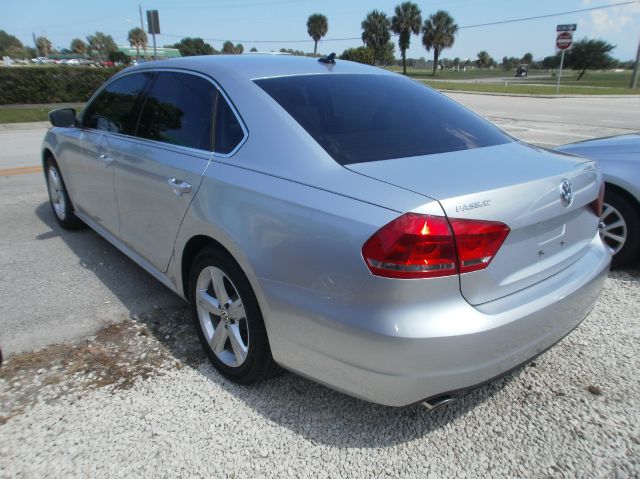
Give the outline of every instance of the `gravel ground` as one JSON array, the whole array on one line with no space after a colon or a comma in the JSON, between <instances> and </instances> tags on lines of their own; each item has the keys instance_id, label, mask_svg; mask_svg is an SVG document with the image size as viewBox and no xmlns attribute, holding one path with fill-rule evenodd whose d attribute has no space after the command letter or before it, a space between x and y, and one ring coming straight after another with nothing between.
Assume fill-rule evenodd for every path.
<instances>
[{"instance_id":1,"label":"gravel ground","mask_svg":"<svg viewBox=\"0 0 640 479\"><path fill-rule=\"evenodd\" d=\"M640 407L639 354L640 276L636 273L611 273L597 308L570 336L528 366L465 397L461 401L431 413L418 406L395 409L368 404L287 373L256 387L240 387L224 380L205 362L184 309L162 310L121 323L79 343L52 346L30 354L14 356L0 370L0 477L68 476L81 477L178 476L284 476L357 477L402 476L455 477L490 476L529 477L554 476L589 477L597 476L640 477Z\"/></svg>"}]
</instances>

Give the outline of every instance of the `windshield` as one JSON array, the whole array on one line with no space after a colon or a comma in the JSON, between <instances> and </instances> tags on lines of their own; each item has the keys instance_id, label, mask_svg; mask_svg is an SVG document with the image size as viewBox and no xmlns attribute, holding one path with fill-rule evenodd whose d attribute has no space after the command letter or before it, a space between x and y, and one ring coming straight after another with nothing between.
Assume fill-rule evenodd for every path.
<instances>
[{"instance_id":1,"label":"windshield","mask_svg":"<svg viewBox=\"0 0 640 479\"><path fill-rule=\"evenodd\" d=\"M511 138L490 123L453 101L426 86L398 75L360 74L322 74L271 78L254 81L277 102L341 165L449 152L496 145L511 142Z\"/></svg>"}]
</instances>

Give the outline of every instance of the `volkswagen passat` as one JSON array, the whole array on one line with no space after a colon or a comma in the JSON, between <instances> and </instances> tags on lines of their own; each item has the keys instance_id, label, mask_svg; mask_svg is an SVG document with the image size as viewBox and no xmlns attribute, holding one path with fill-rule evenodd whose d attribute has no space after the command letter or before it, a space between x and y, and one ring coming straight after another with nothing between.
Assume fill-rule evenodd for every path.
<instances>
[{"instance_id":1,"label":"volkswagen passat","mask_svg":"<svg viewBox=\"0 0 640 479\"><path fill-rule=\"evenodd\" d=\"M400 406L427 399L433 404L507 372L550 347L580 323L596 301L610 262L610 252L598 235L598 217L603 201L602 176L593 161L544 150L517 141L470 111L422 84L384 70L339 60L253 55L186 58L148 63L122 71L100 88L79 115L67 108L50 113L53 125L44 138L42 159L55 218L66 229L88 224L174 292L190 301L200 340L213 365L226 377L241 383L253 383L271 375L279 365L344 392L377 403Z\"/></svg>"}]
</instances>

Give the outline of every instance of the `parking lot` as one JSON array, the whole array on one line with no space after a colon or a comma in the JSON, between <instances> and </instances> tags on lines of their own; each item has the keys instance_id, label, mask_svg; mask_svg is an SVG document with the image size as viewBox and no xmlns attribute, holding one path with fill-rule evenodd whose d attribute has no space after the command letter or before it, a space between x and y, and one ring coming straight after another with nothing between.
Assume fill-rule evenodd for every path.
<instances>
[{"instance_id":1,"label":"parking lot","mask_svg":"<svg viewBox=\"0 0 640 479\"><path fill-rule=\"evenodd\" d=\"M223 379L204 361L183 302L91 230L69 232L59 229L52 216L42 175L38 173L39 143L46 128L44 123L0 126L0 302L0 346L9 359L0 372L0 476L72 475L77 476L169 475L218 476L276 475L361 476L402 475L463 476L638 476L640 472L640 362L639 358L640 274L635 269L609 274L600 303L576 331L535 362L433 414L418 406L396 409L372 405L344 396L288 372L258 387L240 387ZM571 98L553 99L461 94L450 96L492 120L518 138L546 147L573 141L640 130L640 98Z\"/></svg>"}]
</instances>

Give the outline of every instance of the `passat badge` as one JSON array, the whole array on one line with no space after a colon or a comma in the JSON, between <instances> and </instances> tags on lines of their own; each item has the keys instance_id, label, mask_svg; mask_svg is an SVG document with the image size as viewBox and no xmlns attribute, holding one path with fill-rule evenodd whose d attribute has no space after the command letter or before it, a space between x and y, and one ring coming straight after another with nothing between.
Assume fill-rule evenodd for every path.
<instances>
[{"instance_id":1,"label":"passat badge","mask_svg":"<svg viewBox=\"0 0 640 479\"><path fill-rule=\"evenodd\" d=\"M560 186L560 194L561 202L564 207L568 207L572 204L573 198L573 194L571 182L567 179L562 179Z\"/></svg>"}]
</instances>

